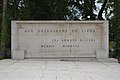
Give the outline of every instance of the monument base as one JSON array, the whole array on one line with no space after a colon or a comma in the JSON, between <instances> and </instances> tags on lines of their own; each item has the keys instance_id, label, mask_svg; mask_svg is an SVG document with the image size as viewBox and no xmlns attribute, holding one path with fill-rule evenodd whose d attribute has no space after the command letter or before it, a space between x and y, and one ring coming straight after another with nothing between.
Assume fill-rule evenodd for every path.
<instances>
[{"instance_id":1,"label":"monument base","mask_svg":"<svg viewBox=\"0 0 120 80\"><path fill-rule=\"evenodd\" d=\"M103 59L97 59L98 62L104 62L107 63L105 62L114 63L118 63L118 60L114 58L107 58Z\"/></svg>"},{"instance_id":2,"label":"monument base","mask_svg":"<svg viewBox=\"0 0 120 80\"><path fill-rule=\"evenodd\" d=\"M24 50L13 50L12 53L12 59L19 60L25 59L24 58L24 52L25 54Z\"/></svg>"},{"instance_id":3,"label":"monument base","mask_svg":"<svg viewBox=\"0 0 120 80\"><path fill-rule=\"evenodd\" d=\"M97 50L96 53L96 58L99 59L104 59L108 58L109 55L108 55L107 51L103 50Z\"/></svg>"}]
</instances>

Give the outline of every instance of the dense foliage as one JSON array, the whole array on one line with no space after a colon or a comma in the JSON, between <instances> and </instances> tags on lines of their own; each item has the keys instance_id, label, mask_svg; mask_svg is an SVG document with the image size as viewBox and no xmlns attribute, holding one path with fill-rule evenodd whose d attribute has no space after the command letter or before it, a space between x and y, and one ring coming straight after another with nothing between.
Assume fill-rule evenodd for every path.
<instances>
[{"instance_id":1,"label":"dense foliage","mask_svg":"<svg viewBox=\"0 0 120 80\"><path fill-rule=\"evenodd\" d=\"M120 57L120 19L120 0L0 0L0 29L1 27L0 34L0 43L1 41L0 48L0 57L6 57L4 56L10 54L10 33L10 24L11 20L109 20L110 24L110 42L112 43L112 47L109 47L114 51L114 57ZM101 8L99 10L97 7L97 3L101 4Z\"/></svg>"}]
</instances>

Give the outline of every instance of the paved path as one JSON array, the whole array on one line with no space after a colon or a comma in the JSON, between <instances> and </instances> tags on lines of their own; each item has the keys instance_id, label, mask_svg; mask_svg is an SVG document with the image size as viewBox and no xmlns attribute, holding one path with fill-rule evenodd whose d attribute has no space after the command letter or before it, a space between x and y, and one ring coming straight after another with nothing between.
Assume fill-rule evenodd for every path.
<instances>
[{"instance_id":1,"label":"paved path","mask_svg":"<svg viewBox=\"0 0 120 80\"><path fill-rule=\"evenodd\" d=\"M48 61L32 60L28 60L30 59L18 61L16 60L7 59L5 60L0 61L0 80L120 80L120 64L116 63L110 63L92 62L70 62L60 61Z\"/></svg>"}]
</instances>

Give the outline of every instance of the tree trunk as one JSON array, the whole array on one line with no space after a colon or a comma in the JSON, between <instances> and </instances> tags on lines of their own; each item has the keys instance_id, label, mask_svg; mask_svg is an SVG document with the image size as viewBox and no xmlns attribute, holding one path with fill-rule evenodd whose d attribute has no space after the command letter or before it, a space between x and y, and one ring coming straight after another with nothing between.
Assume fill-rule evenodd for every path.
<instances>
[{"instance_id":1,"label":"tree trunk","mask_svg":"<svg viewBox=\"0 0 120 80\"><path fill-rule=\"evenodd\" d=\"M3 0L0 0L0 15L2 15L2 5L3 5ZM2 17L0 16L0 28L1 28L1 23L2 23ZM1 29L0 30L1 30Z\"/></svg>"},{"instance_id":2,"label":"tree trunk","mask_svg":"<svg viewBox=\"0 0 120 80\"><path fill-rule=\"evenodd\" d=\"M30 2L30 0L24 0L25 8L25 12L24 10L25 17L23 18L28 20L32 19L32 16L34 16L33 14L31 17L30 7L31 7Z\"/></svg>"},{"instance_id":3,"label":"tree trunk","mask_svg":"<svg viewBox=\"0 0 120 80\"><path fill-rule=\"evenodd\" d=\"M100 20L104 20L102 16L103 12L104 11L108 0L104 0L104 2L101 9L100 10L98 16L99 21Z\"/></svg>"},{"instance_id":4,"label":"tree trunk","mask_svg":"<svg viewBox=\"0 0 120 80\"><path fill-rule=\"evenodd\" d=\"M7 0L3 0L3 12L2 21L1 34L1 46L0 57L3 58L4 58L5 51L6 45L7 40L6 42L7 37L6 34L7 36L6 32L7 34L7 27L6 29L7 25L7 20L6 19L7 13L6 15L7 9Z\"/></svg>"},{"instance_id":5,"label":"tree trunk","mask_svg":"<svg viewBox=\"0 0 120 80\"><path fill-rule=\"evenodd\" d=\"M90 13L89 8L89 0L84 0L84 13L83 14L85 19L88 19L88 16L90 16L89 13Z\"/></svg>"},{"instance_id":6,"label":"tree trunk","mask_svg":"<svg viewBox=\"0 0 120 80\"><path fill-rule=\"evenodd\" d=\"M3 0L0 0L0 15L2 15L2 12ZM0 33L1 33L1 29L2 21L2 16L0 16ZM1 34L0 35L0 40L1 38ZM0 44L0 48L1 50L1 46ZM0 41L1 43L1 39Z\"/></svg>"},{"instance_id":7,"label":"tree trunk","mask_svg":"<svg viewBox=\"0 0 120 80\"><path fill-rule=\"evenodd\" d=\"M17 11L18 13L17 6L17 0L14 0L14 16L13 14L15 21L17 18Z\"/></svg>"},{"instance_id":8,"label":"tree trunk","mask_svg":"<svg viewBox=\"0 0 120 80\"><path fill-rule=\"evenodd\" d=\"M6 14L7 10L7 0L3 0L3 18ZM4 18L2 19L4 20ZM3 21L3 22L4 22L5 21Z\"/></svg>"},{"instance_id":9,"label":"tree trunk","mask_svg":"<svg viewBox=\"0 0 120 80\"><path fill-rule=\"evenodd\" d=\"M90 0L91 4L90 5L90 20L94 20L95 19L93 11L94 7L94 4L95 0Z\"/></svg>"},{"instance_id":10,"label":"tree trunk","mask_svg":"<svg viewBox=\"0 0 120 80\"><path fill-rule=\"evenodd\" d=\"M21 0L14 0L14 13L13 17L14 15L14 20L17 20L19 16L18 15L19 11L18 13L18 7Z\"/></svg>"}]
</instances>

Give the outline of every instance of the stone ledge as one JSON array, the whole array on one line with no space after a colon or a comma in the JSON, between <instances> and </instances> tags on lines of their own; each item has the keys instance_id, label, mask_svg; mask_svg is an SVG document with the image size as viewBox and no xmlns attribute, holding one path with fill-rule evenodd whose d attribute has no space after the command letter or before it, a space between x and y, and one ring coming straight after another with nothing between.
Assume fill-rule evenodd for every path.
<instances>
[{"instance_id":1,"label":"stone ledge","mask_svg":"<svg viewBox=\"0 0 120 80\"><path fill-rule=\"evenodd\" d=\"M114 58L107 58L103 59L97 59L98 62L104 62L107 63L105 62L112 63L118 63L118 60Z\"/></svg>"}]
</instances>

